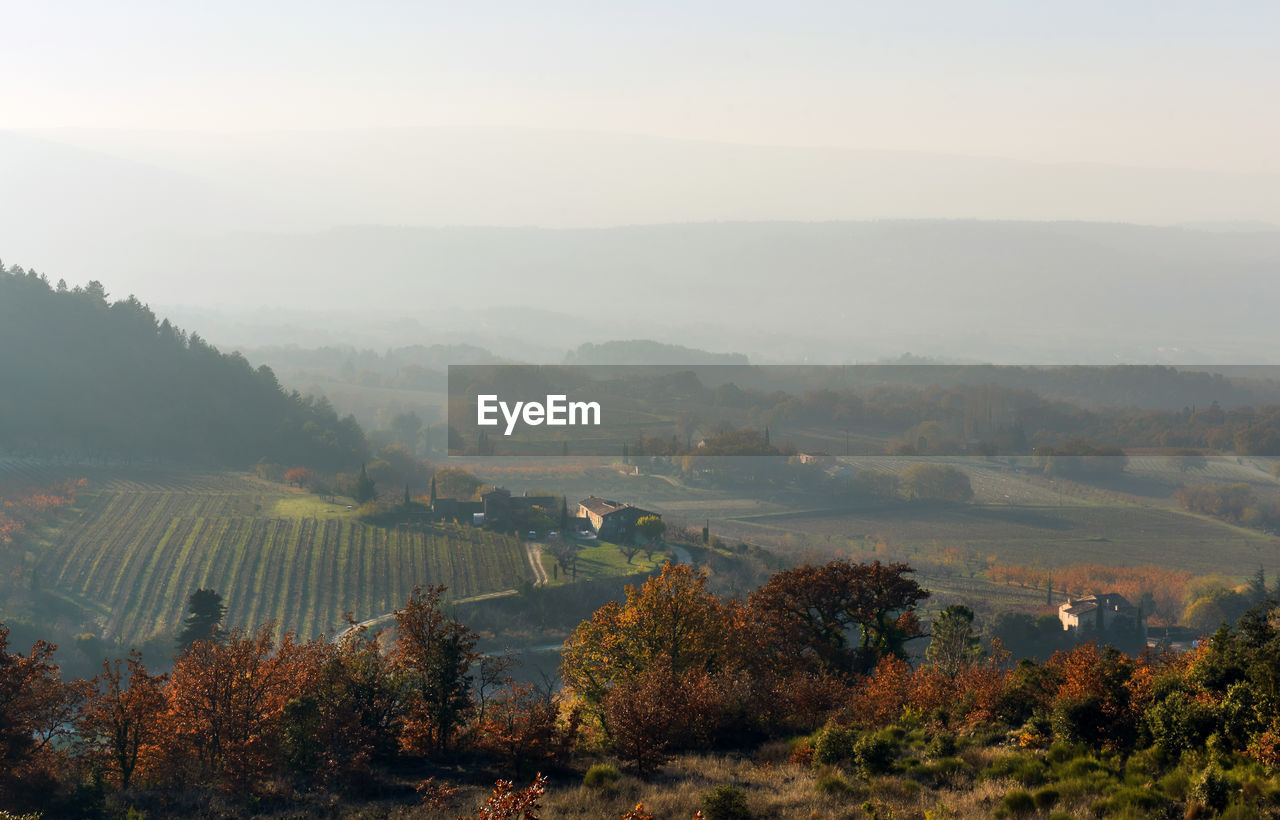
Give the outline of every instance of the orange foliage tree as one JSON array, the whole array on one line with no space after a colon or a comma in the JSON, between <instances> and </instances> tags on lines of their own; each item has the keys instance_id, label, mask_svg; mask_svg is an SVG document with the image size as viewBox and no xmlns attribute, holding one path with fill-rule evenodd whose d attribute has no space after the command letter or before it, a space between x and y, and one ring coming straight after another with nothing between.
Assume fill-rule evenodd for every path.
<instances>
[{"instance_id":1,"label":"orange foliage tree","mask_svg":"<svg viewBox=\"0 0 1280 820\"><path fill-rule=\"evenodd\" d=\"M478 747L506 761L518 777L530 763L540 765L561 760L571 751L580 721L580 709L573 707L562 717L562 698L551 688L539 688L526 683L512 685L505 694L488 705L485 717L479 728L477 743Z\"/></svg>"},{"instance_id":2,"label":"orange foliage tree","mask_svg":"<svg viewBox=\"0 0 1280 820\"><path fill-rule=\"evenodd\" d=\"M58 666L51 660L56 646L45 641L38 641L27 654L7 652L9 630L0 623L0 799L10 795L17 800L53 788L62 761L61 742L70 732L71 721L84 692L83 685L68 685L61 680Z\"/></svg>"},{"instance_id":3,"label":"orange foliage tree","mask_svg":"<svg viewBox=\"0 0 1280 820\"><path fill-rule=\"evenodd\" d=\"M658 576L651 577L639 588L627 587L625 604L612 602L599 609L590 620L579 625L563 646L561 674L564 680L608 733L603 706L605 699L614 685L637 679L659 659L678 677L690 670L708 669L730 652L725 640L730 622L728 607L706 589L706 574L687 566L667 563Z\"/></svg>"},{"instance_id":4,"label":"orange foliage tree","mask_svg":"<svg viewBox=\"0 0 1280 820\"><path fill-rule=\"evenodd\" d=\"M769 646L792 662L813 663L825 671L841 674L869 671L882 655L904 656L904 643L923 634L914 615L915 606L930 594L908 576L914 571L905 564L860 563L838 560L822 566L807 565L774 574L767 584L750 597L748 606L753 616L770 631ZM848 646L849 634L854 632L859 642L856 648Z\"/></svg>"},{"instance_id":5,"label":"orange foliage tree","mask_svg":"<svg viewBox=\"0 0 1280 820\"><path fill-rule=\"evenodd\" d=\"M167 774L198 782L217 782L236 792L252 791L264 779L282 768L285 708L293 698L314 688L322 655L322 642L298 643L290 632L276 645L273 625L267 624L254 631L232 630L223 642L199 641L176 659L167 693L166 729L152 774L158 777Z\"/></svg>"},{"instance_id":6,"label":"orange foliage tree","mask_svg":"<svg viewBox=\"0 0 1280 820\"><path fill-rule=\"evenodd\" d=\"M127 676L121 668L121 661L104 661L102 672L91 680L91 688L77 718L76 727L87 758L102 767L121 790L128 790L143 748L154 746L160 737L165 701L164 686L167 676L150 676L138 651L130 651L127 661Z\"/></svg>"}]
</instances>

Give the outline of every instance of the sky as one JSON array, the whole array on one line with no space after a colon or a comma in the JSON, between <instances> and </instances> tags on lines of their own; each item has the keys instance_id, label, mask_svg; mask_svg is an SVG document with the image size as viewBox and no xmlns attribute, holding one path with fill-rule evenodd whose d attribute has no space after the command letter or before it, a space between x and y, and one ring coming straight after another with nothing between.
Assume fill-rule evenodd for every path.
<instances>
[{"instance_id":1,"label":"sky","mask_svg":"<svg viewBox=\"0 0 1280 820\"><path fill-rule=\"evenodd\" d=\"M989 156L1049 163L1087 162L1153 168L1261 173L1280 173L1280 5L1272 2L750 2L364 2L25 2L0 2L0 130L107 129L218 132L438 126L491 126L612 132L766 146L815 146Z\"/></svg>"}]
</instances>

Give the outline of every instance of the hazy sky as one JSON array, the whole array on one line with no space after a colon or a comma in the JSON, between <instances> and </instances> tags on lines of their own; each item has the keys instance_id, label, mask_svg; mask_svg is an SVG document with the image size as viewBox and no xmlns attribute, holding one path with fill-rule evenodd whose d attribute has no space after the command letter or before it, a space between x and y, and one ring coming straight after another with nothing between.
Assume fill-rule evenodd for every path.
<instances>
[{"instance_id":1,"label":"hazy sky","mask_svg":"<svg viewBox=\"0 0 1280 820\"><path fill-rule=\"evenodd\" d=\"M1280 4L1272 2L748 2L415 2L21 3L0 2L0 129L81 128L239 130L468 125L600 130L754 144L890 149L1207 170L1280 172Z\"/></svg>"}]
</instances>

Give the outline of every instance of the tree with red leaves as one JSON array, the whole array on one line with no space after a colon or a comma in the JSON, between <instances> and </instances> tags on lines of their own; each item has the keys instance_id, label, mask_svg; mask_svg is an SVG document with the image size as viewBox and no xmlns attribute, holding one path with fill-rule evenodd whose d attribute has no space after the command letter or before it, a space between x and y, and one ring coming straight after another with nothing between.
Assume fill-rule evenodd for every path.
<instances>
[{"instance_id":1,"label":"tree with red leaves","mask_svg":"<svg viewBox=\"0 0 1280 820\"><path fill-rule=\"evenodd\" d=\"M540 798L545 794L548 778L538 773L531 785L523 789L516 790L512 781L498 780L492 793L484 805L478 808L476 814L465 820L539 820L536 812Z\"/></svg>"},{"instance_id":2,"label":"tree with red leaves","mask_svg":"<svg viewBox=\"0 0 1280 820\"><path fill-rule=\"evenodd\" d=\"M51 660L56 647L46 641L38 641L26 655L7 652L9 630L0 623L0 798L14 795L17 799L53 788L62 757L58 742L70 733L71 720L84 692L83 685L66 684L61 680L59 667Z\"/></svg>"},{"instance_id":3,"label":"tree with red leaves","mask_svg":"<svg viewBox=\"0 0 1280 820\"><path fill-rule=\"evenodd\" d=\"M77 718L76 726L86 758L99 762L121 790L128 790L143 749L155 743L160 735L165 704L164 686L167 676L149 676L139 651L133 649L127 658L127 676L121 667L122 660L104 661L101 673L92 679L90 693Z\"/></svg>"},{"instance_id":4,"label":"tree with red leaves","mask_svg":"<svg viewBox=\"0 0 1280 820\"><path fill-rule=\"evenodd\" d=\"M908 575L915 571L904 563L883 564L878 561L868 564L837 560L822 566L807 565L777 573L748 600L749 609L772 634L770 646L789 660L816 664L821 669L842 674L869 672L882 656L904 657L904 642L923 635L913 609L930 594ZM858 642L856 647L849 646L851 632Z\"/></svg>"}]
</instances>

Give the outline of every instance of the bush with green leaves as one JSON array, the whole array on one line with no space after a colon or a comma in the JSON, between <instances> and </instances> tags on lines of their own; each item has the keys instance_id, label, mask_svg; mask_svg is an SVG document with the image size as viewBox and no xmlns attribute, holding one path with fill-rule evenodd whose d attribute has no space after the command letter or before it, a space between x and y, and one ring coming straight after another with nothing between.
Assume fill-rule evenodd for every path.
<instances>
[{"instance_id":1,"label":"bush with green leaves","mask_svg":"<svg viewBox=\"0 0 1280 820\"><path fill-rule=\"evenodd\" d=\"M852 760L854 755L854 746L858 739L860 733L857 728L849 726L842 726L835 724L828 724L819 733L814 744L814 761L819 764L826 765L838 764Z\"/></svg>"},{"instance_id":2,"label":"bush with green leaves","mask_svg":"<svg viewBox=\"0 0 1280 820\"><path fill-rule=\"evenodd\" d=\"M853 747L853 761L861 773L867 777L890 773L898 751L898 745L888 730L876 733L864 735L858 738Z\"/></svg>"},{"instance_id":3,"label":"bush with green leaves","mask_svg":"<svg viewBox=\"0 0 1280 820\"><path fill-rule=\"evenodd\" d=\"M703 798L703 813L707 820L748 820L752 817L745 793L739 788L723 783Z\"/></svg>"},{"instance_id":4,"label":"bush with green leaves","mask_svg":"<svg viewBox=\"0 0 1280 820\"><path fill-rule=\"evenodd\" d=\"M601 788L609 786L617 782L621 775L620 771L614 766L610 764L599 763L589 767L583 778L583 785L589 788Z\"/></svg>"},{"instance_id":5,"label":"bush with green leaves","mask_svg":"<svg viewBox=\"0 0 1280 820\"><path fill-rule=\"evenodd\" d=\"M1083 743L1093 748L1100 748L1110 720L1103 707L1102 699L1095 695L1090 694L1077 699L1065 700L1055 704L1051 718L1051 725L1055 738L1070 743Z\"/></svg>"},{"instance_id":6,"label":"bush with green leaves","mask_svg":"<svg viewBox=\"0 0 1280 820\"><path fill-rule=\"evenodd\" d=\"M1184 750L1201 746L1217 724L1213 707L1192 700L1186 691L1173 691L1147 709L1144 718L1144 727L1151 737L1152 745L1169 758L1176 760Z\"/></svg>"},{"instance_id":7,"label":"bush with green leaves","mask_svg":"<svg viewBox=\"0 0 1280 820\"><path fill-rule=\"evenodd\" d=\"M931 758L945 758L954 756L957 748L956 736L950 732L942 731L933 735L925 749L926 755Z\"/></svg>"},{"instance_id":8,"label":"bush with green leaves","mask_svg":"<svg viewBox=\"0 0 1280 820\"><path fill-rule=\"evenodd\" d=\"M835 772L829 772L819 776L816 780L815 787L819 793L835 796L849 796L856 792L855 787Z\"/></svg>"},{"instance_id":9,"label":"bush with green leaves","mask_svg":"<svg viewBox=\"0 0 1280 820\"><path fill-rule=\"evenodd\" d=\"M1215 766L1210 766L1205 769L1192 787L1190 795L1191 799L1200 804L1219 811L1226 807L1232 788L1231 783L1222 771Z\"/></svg>"},{"instance_id":10,"label":"bush with green leaves","mask_svg":"<svg viewBox=\"0 0 1280 820\"><path fill-rule=\"evenodd\" d=\"M1041 810L1047 810L1056 805L1060 798L1060 792L1051 786L1046 786L1035 791L1032 795L1034 801L1037 808Z\"/></svg>"},{"instance_id":11,"label":"bush with green leaves","mask_svg":"<svg viewBox=\"0 0 1280 820\"><path fill-rule=\"evenodd\" d=\"M1024 786L1033 786L1045 783L1048 778L1047 768L1043 761L1033 755L1022 753L1013 753L996 757L982 773L982 778L987 780L1010 779Z\"/></svg>"},{"instance_id":12,"label":"bush with green leaves","mask_svg":"<svg viewBox=\"0 0 1280 820\"><path fill-rule=\"evenodd\" d=\"M1037 807L1033 796L1027 792L1019 789L1007 793L1001 801L1001 807L1012 817L1023 817L1036 813Z\"/></svg>"}]
</instances>

